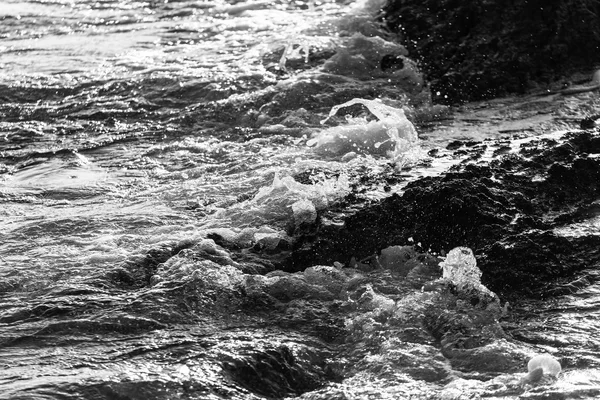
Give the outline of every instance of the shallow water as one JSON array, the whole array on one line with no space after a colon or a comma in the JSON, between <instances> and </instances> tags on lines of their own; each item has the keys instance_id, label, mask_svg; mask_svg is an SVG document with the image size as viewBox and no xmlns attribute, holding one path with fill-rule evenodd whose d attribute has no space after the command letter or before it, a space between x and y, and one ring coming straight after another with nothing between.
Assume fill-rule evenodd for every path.
<instances>
[{"instance_id":1,"label":"shallow water","mask_svg":"<svg viewBox=\"0 0 600 400\"><path fill-rule=\"evenodd\" d=\"M417 304L423 299L398 278L379 271L361 276L338 277L347 287L347 294L293 275L279 281L275 272L286 265L281 252L292 234L319 212L332 209L331 223L373 201L400 191L409 180L438 173L463 160L445 146L456 140L502 149L505 143L578 127L579 119L599 110L594 92L568 97L553 95L503 99L466 105L456 110L431 105L426 88L408 58L398 70L384 71L367 56L338 60L335 53L366 51L353 35L382 36L377 48L396 57L404 56L373 20L379 2L289 1L245 3L178 1L6 1L0 7L0 336L1 349L0 398L78 399L270 398L451 398L446 386L459 377L471 380L518 379L520 371L465 371L450 364L434 338L423 336L414 320L390 316L389 302ZM597 330L594 315L599 294L592 265L583 275L588 282L550 301L522 302L500 324L531 353L550 352L562 361L564 373L555 385L541 389L538 398L556 392L556 396L595 398L600 388ZM331 108L354 98L378 98L388 105L404 109L419 131L420 142L411 144L405 158L391 159L376 145L351 154L330 154L308 146L311 136L345 124L365 125L374 119L357 106L322 126ZM593 206L588 219L556 230L560 235L596 234L599 229ZM497 398L536 398L536 391L507 392ZM378 301L363 300L369 283L375 288ZM472 386L464 392L476 397L489 388ZM351 205L341 200L352 190L359 194ZM287 45L295 49L284 63L280 59Z\"/></svg>"}]
</instances>

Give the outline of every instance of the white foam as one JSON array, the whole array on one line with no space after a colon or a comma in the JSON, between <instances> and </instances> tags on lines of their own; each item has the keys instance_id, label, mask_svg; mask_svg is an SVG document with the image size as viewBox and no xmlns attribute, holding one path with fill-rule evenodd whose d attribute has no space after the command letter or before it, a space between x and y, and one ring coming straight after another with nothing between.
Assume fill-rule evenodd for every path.
<instances>
[{"instance_id":1,"label":"white foam","mask_svg":"<svg viewBox=\"0 0 600 400\"><path fill-rule=\"evenodd\" d=\"M403 109L386 105L379 101L356 98L345 103L332 107L328 117L322 123L337 114L340 109L357 104L363 104L378 120L368 122L364 119L352 118L348 120L349 124L329 128L320 132L307 142L308 145L314 147L317 152L332 155L342 156L351 152L356 152L385 155L400 164L404 164L418 154L414 150L420 150L418 135L413 125L406 117Z\"/></svg>"}]
</instances>

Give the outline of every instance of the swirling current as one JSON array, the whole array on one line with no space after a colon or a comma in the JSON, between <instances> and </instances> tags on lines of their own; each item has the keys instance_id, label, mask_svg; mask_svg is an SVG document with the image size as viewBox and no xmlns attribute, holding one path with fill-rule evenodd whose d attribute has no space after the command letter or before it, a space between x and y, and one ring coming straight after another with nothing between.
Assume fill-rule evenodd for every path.
<instances>
[{"instance_id":1,"label":"swirling current","mask_svg":"<svg viewBox=\"0 0 600 400\"><path fill-rule=\"evenodd\" d=\"M536 399L597 398L600 394L600 285L598 243L600 236L597 175L600 147L596 130L580 130L579 120L600 113L597 92L512 97L451 107L432 104L427 81L408 52L385 27L379 12L385 1L281 0L274 1L120 0L3 0L0 5L0 359L0 399ZM395 228L362 228L378 218L359 218L387 201L405 201L423 182L427 194L442 174L472 178L480 171L490 189L481 198L505 211L497 219L529 230L473 248L443 248L451 239L435 242L435 206L413 216L415 231L399 243L391 239ZM544 248L565 267L544 285L511 291L496 271L494 254L510 254L513 237L533 232L557 242ZM574 169L590 175L580 197L565 195L541 211L531 210L519 196L503 201L494 182L511 183L525 175L542 190ZM548 352L563 365L559 377L525 378L528 358ZM512 274L521 267L515 260L501 266ZM560 255L567 244L581 262Z\"/></svg>"}]
</instances>

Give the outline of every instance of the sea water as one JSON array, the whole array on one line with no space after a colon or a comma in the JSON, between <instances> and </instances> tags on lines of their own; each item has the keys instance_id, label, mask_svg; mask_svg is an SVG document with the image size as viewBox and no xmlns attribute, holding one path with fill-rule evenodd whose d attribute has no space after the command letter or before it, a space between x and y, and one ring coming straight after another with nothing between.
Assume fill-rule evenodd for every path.
<instances>
[{"instance_id":1,"label":"sea water","mask_svg":"<svg viewBox=\"0 0 600 400\"><path fill-rule=\"evenodd\" d=\"M495 139L517 134L528 136L568 127L544 113L530 115L517 99L505 99L482 106L465 106L453 120L448 108L430 104L426 81L407 51L376 21L382 2L320 1L231 2L219 1L4 1L0 5L0 318L0 398L173 399L296 397L318 398L435 398L452 395L452 382L475 396L481 389L461 381L433 340L415 344L393 336L430 297L403 286L387 294L368 285L357 291L363 276L336 266L315 266L297 274L279 271L275 255L291 241L291 235L359 186L364 204L400 191L408 180L440 172L459 161L451 157L428 160L426 151L444 148L450 141ZM594 398L600 390L595 319L599 291L594 284L552 302L524 304L513 312L524 323L513 329L515 336L569 360L564 379L548 391ZM571 100L548 100L547 105L563 115L578 117ZM396 174L398 184L390 188L381 180L367 186L360 177ZM231 248L259 248L255 262L237 258ZM383 70L378 62L385 55L397 60L395 69ZM579 101L594 108L596 99L584 98ZM332 320L315 328L311 322ZM345 115L333 115L347 104ZM566 235L582 226L564 229ZM389 112L377 118L377 109Z\"/></svg>"}]
</instances>

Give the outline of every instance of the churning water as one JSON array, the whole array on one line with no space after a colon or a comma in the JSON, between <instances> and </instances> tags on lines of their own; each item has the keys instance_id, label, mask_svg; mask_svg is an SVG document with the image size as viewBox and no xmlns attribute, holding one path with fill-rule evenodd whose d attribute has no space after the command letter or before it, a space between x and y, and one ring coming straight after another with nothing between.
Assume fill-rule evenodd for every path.
<instances>
[{"instance_id":1,"label":"churning water","mask_svg":"<svg viewBox=\"0 0 600 400\"><path fill-rule=\"evenodd\" d=\"M438 301L393 274L329 266L292 274L283 271L292 237L328 209L339 209L331 224L358 207L401 190L408 180L437 173L459 161L443 150L451 140L479 140L532 136L572 127L571 122L599 106L592 93L574 99L547 97L536 100L507 99L467 106L452 117L449 108L431 105L425 81L403 47L394 42L374 17L382 1L145 1L1 0L0 5L0 364L0 399L246 399L297 397L308 399L507 398L594 398L600 394L599 289L590 266L585 287L547 302L523 302L491 323L523 343L517 351L506 341L507 352L526 356L549 351L564 363L558 382L531 390L517 383L527 368L508 364L490 368L486 357L462 369L452 364L423 326L420 312ZM597 212L589 220L560 230L566 236L599 231ZM361 194L352 205L341 201L352 191ZM432 160L426 152L439 148L438 158Z\"/></svg>"}]
</instances>

